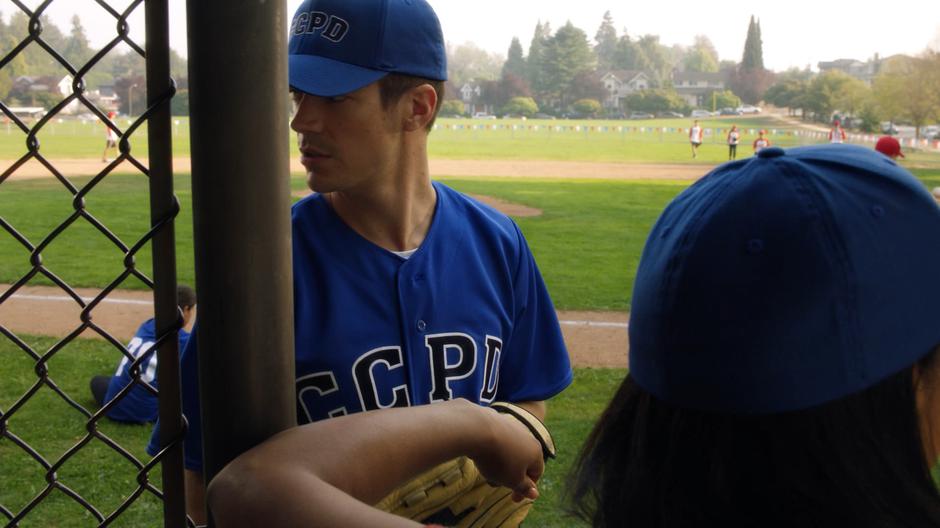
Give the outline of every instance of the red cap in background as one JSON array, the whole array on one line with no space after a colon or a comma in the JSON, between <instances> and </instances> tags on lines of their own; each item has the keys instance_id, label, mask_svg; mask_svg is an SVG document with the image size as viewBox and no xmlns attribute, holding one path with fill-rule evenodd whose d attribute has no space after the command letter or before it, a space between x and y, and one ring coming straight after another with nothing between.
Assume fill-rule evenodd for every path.
<instances>
[{"instance_id":1,"label":"red cap in background","mask_svg":"<svg viewBox=\"0 0 940 528\"><path fill-rule=\"evenodd\" d=\"M892 158L897 158L899 155L902 159L905 157L901 150L900 142L896 138L889 136L884 136L878 140L875 146L875 150Z\"/></svg>"}]
</instances>

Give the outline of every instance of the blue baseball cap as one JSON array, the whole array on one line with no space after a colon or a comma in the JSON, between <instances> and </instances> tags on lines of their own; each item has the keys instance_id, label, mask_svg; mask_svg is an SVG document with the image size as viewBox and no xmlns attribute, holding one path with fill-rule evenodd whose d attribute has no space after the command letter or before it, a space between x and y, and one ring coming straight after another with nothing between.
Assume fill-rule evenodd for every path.
<instances>
[{"instance_id":1,"label":"blue baseball cap","mask_svg":"<svg viewBox=\"0 0 940 528\"><path fill-rule=\"evenodd\" d=\"M426 0L306 0L296 11L290 29L289 52L289 82L292 87L303 92L325 97L341 95L357 90L379 80L390 73L396 73L442 81L446 79L447 68L444 39L438 18Z\"/></svg>"},{"instance_id":2,"label":"blue baseball cap","mask_svg":"<svg viewBox=\"0 0 940 528\"><path fill-rule=\"evenodd\" d=\"M751 159L722 165L679 195L664 211L649 235L636 276L630 324L630 370L635 382L659 399L684 408L735 414L765 414L805 409L864 390L916 363L940 343L940 208L920 182L893 161L869 149L842 144L785 149L767 148Z\"/></svg>"}]
</instances>

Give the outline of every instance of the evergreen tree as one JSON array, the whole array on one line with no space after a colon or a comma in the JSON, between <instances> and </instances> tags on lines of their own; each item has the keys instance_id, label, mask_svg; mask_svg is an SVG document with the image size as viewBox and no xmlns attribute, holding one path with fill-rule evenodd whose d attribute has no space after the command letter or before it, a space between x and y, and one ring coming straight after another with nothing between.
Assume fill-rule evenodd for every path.
<instances>
[{"instance_id":1,"label":"evergreen tree","mask_svg":"<svg viewBox=\"0 0 940 528\"><path fill-rule=\"evenodd\" d=\"M599 70L612 70L615 63L618 50L618 40L617 31L614 26L612 17L610 11L606 11L604 15L603 20L595 36L596 45L594 49L596 55Z\"/></svg>"},{"instance_id":2,"label":"evergreen tree","mask_svg":"<svg viewBox=\"0 0 940 528\"><path fill-rule=\"evenodd\" d=\"M756 104L760 102L766 91L773 83L774 78L772 72L767 71L764 67L762 52L762 46L759 22L752 15L750 21L741 63L731 79L731 86L734 92L741 97L743 101L749 104Z\"/></svg>"},{"instance_id":3,"label":"evergreen tree","mask_svg":"<svg viewBox=\"0 0 940 528\"><path fill-rule=\"evenodd\" d=\"M548 22L543 24L539 21L536 26L532 40L530 44L528 57L526 61L526 78L533 91L539 96L547 91L546 73L547 57L547 50L551 34L551 29Z\"/></svg>"},{"instance_id":4,"label":"evergreen tree","mask_svg":"<svg viewBox=\"0 0 940 528\"><path fill-rule=\"evenodd\" d=\"M596 66L593 54L585 32L574 26L570 21L557 31L547 48L545 70L547 74L548 90L560 104L562 108L566 108L576 79L581 73L594 71Z\"/></svg>"},{"instance_id":5,"label":"evergreen tree","mask_svg":"<svg viewBox=\"0 0 940 528\"><path fill-rule=\"evenodd\" d=\"M507 59L503 66L502 73L503 79L508 75L513 75L520 78L525 78L526 70L526 63L520 41L517 37L513 37L507 55Z\"/></svg>"},{"instance_id":6,"label":"evergreen tree","mask_svg":"<svg viewBox=\"0 0 940 528\"><path fill-rule=\"evenodd\" d=\"M629 36L625 31L618 41L616 50L612 66L612 69L631 70L642 70L640 64L646 61L639 56L643 53L639 49Z\"/></svg>"},{"instance_id":7,"label":"evergreen tree","mask_svg":"<svg viewBox=\"0 0 940 528\"><path fill-rule=\"evenodd\" d=\"M71 20L72 27L69 36L65 40L64 46L61 52L63 56L76 70L80 70L93 55L91 48L80 19L78 15L74 15Z\"/></svg>"},{"instance_id":8,"label":"evergreen tree","mask_svg":"<svg viewBox=\"0 0 940 528\"><path fill-rule=\"evenodd\" d=\"M762 45L759 22L755 21L753 14L750 19L741 66L741 70L748 71L763 70L764 66L762 54Z\"/></svg>"}]
</instances>

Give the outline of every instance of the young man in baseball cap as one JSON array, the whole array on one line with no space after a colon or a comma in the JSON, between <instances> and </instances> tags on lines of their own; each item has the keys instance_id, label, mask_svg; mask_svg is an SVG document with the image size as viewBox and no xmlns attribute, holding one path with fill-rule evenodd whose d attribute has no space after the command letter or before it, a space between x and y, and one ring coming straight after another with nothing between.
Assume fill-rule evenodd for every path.
<instances>
[{"instance_id":1,"label":"young man in baseball cap","mask_svg":"<svg viewBox=\"0 0 940 528\"><path fill-rule=\"evenodd\" d=\"M544 419L545 401L565 389L573 377L554 308L533 257L517 225L506 216L429 178L427 140L444 95L447 71L444 41L438 18L425 0L308 0L299 7L290 26L289 77L295 112L290 126L297 133L300 157L312 195L293 206L293 242L296 384L299 423L305 423L375 409L421 405L460 398L485 406L497 401L513 402ZM201 471L201 428L195 390L184 400L184 411L190 422L185 451L189 478L198 482ZM183 358L184 385L195 385L195 346L188 347Z\"/></svg>"}]
</instances>

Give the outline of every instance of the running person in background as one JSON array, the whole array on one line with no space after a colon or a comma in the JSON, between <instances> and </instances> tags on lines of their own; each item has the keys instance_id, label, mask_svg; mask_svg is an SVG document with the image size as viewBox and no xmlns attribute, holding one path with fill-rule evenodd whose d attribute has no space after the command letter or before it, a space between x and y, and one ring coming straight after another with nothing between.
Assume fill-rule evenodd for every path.
<instances>
[{"instance_id":1,"label":"running person in background","mask_svg":"<svg viewBox=\"0 0 940 528\"><path fill-rule=\"evenodd\" d=\"M141 385L137 385L107 412L107 417L115 421L131 423L156 422L158 414L158 397L150 392ZM90 383L92 393L98 406L102 407L111 400L133 380L130 373L131 361L125 355L120 362L113 376L95 376ZM179 350L182 351L191 336L186 330L194 319L196 308L196 294L189 286L181 285L177 289L178 304L183 318L183 327L179 332ZM154 319L150 318L141 325L127 346L128 353L136 359L150 351L155 344L156 332ZM140 363L141 380L157 389L157 354L154 352Z\"/></svg>"},{"instance_id":2,"label":"running person in background","mask_svg":"<svg viewBox=\"0 0 940 528\"><path fill-rule=\"evenodd\" d=\"M732 125L732 127L729 132L727 136L727 141L729 148L729 160L733 160L736 159L737 147L739 143L740 139L740 134L736 125Z\"/></svg>"},{"instance_id":3,"label":"running person in background","mask_svg":"<svg viewBox=\"0 0 940 528\"><path fill-rule=\"evenodd\" d=\"M847 137L845 130L841 127L841 123L839 120L835 120L832 127L828 134L829 143L838 144L844 143Z\"/></svg>"},{"instance_id":4,"label":"running person in background","mask_svg":"<svg viewBox=\"0 0 940 528\"><path fill-rule=\"evenodd\" d=\"M116 131L112 128L106 125L106 143L102 157L102 162L109 162L108 154L111 149L113 149L116 157L118 153L118 142L119 138ZM113 121L116 116L116 112L110 110L107 115L109 120Z\"/></svg>"},{"instance_id":5,"label":"running person in background","mask_svg":"<svg viewBox=\"0 0 940 528\"><path fill-rule=\"evenodd\" d=\"M312 195L293 205L292 218L297 416L300 424L381 408L414 406L461 398L486 407L496 401L516 404L544 420L547 400L567 388L573 377L557 316L534 258L518 226L508 216L430 179L427 150L428 136L443 100L447 68L445 42L436 14L426 0L306 0L297 10L289 33L289 79L295 111L291 122ZM191 339L182 357L183 409L190 423L185 442L187 508L197 523L205 519L201 424L197 372L197 339ZM147 452L160 451L158 424Z\"/></svg>"},{"instance_id":6,"label":"running person in background","mask_svg":"<svg viewBox=\"0 0 940 528\"><path fill-rule=\"evenodd\" d=\"M698 147L702 144L703 140L703 129L699 124L698 120L695 120L689 132L689 138L691 146L693 159L697 157L697 151Z\"/></svg>"},{"instance_id":7,"label":"running person in background","mask_svg":"<svg viewBox=\"0 0 940 528\"><path fill-rule=\"evenodd\" d=\"M755 155L759 153L763 149L768 147L772 144L769 139L765 137L765 131L760 129L758 137L753 143L753 150Z\"/></svg>"}]
</instances>

